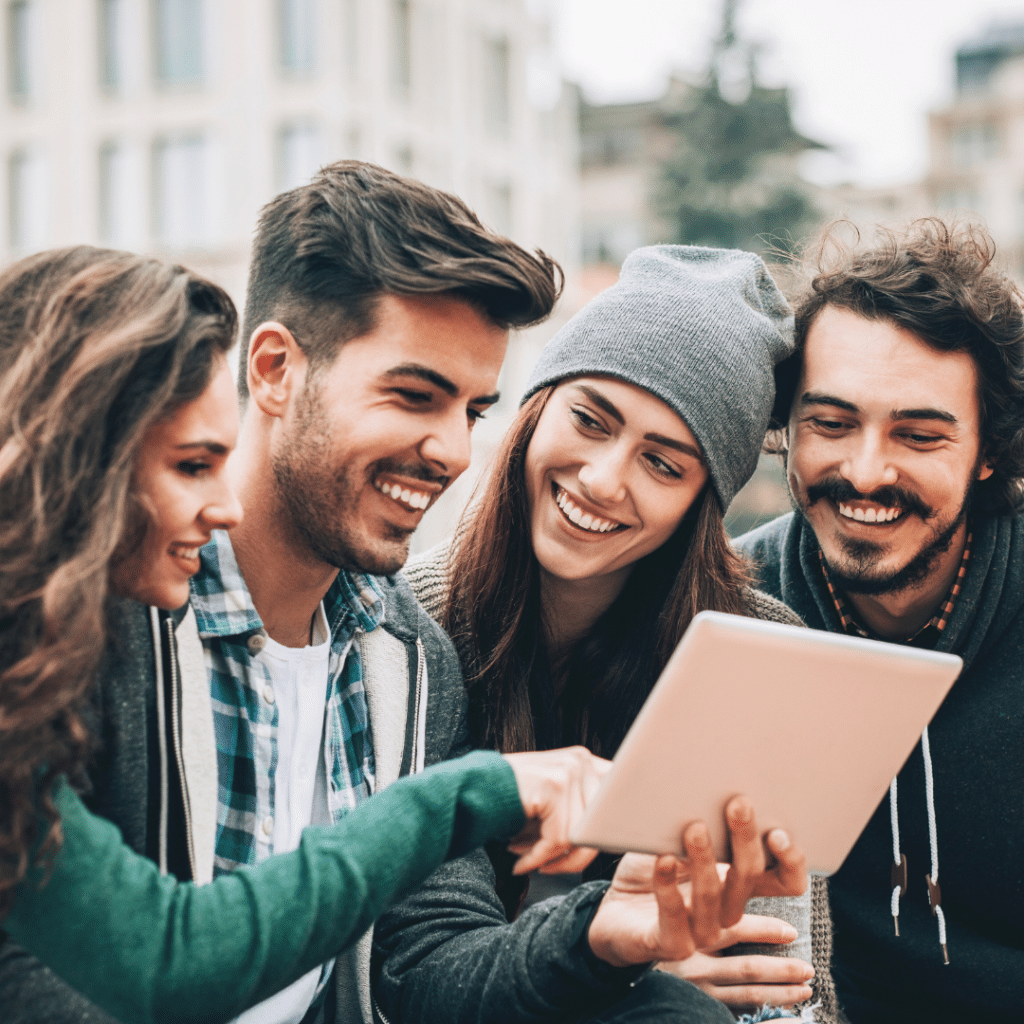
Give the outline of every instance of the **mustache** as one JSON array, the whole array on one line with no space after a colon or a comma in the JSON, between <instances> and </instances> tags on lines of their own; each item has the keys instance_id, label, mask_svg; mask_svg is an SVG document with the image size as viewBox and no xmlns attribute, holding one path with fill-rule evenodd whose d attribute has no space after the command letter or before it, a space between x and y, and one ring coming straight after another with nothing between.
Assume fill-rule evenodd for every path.
<instances>
[{"instance_id":1,"label":"mustache","mask_svg":"<svg viewBox=\"0 0 1024 1024\"><path fill-rule=\"evenodd\" d=\"M861 493L848 481L838 477L829 477L807 487L807 505L809 506L824 498L837 502L850 503L856 501L869 501L888 508L896 507L919 516L923 521L935 517L936 511L913 492L895 485L881 487L869 493Z\"/></svg>"},{"instance_id":2,"label":"mustache","mask_svg":"<svg viewBox=\"0 0 1024 1024\"><path fill-rule=\"evenodd\" d=\"M436 473L423 463L404 463L390 459L376 461L371 468L371 477L384 473L407 477L438 485L442 490L446 488L452 479L448 476Z\"/></svg>"}]
</instances>

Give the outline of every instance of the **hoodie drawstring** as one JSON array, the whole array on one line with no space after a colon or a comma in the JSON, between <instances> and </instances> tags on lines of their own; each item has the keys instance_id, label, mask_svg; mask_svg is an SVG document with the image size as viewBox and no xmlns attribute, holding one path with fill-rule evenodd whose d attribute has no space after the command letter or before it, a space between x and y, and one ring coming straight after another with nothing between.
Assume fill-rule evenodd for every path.
<instances>
[{"instance_id":1,"label":"hoodie drawstring","mask_svg":"<svg viewBox=\"0 0 1024 1024\"><path fill-rule=\"evenodd\" d=\"M949 965L945 919L941 904L941 893L938 883L939 872L937 830L934 803L934 787L932 765L927 727L922 733L921 742L925 773L925 781L931 867L931 872L926 876L931 910L937 920L939 941L943 952L944 963ZM890 814L893 848L891 912L894 919L895 933L899 937L899 899L907 890L907 858L900 852L899 828L897 802L897 780L894 776L890 785Z\"/></svg>"}]
</instances>

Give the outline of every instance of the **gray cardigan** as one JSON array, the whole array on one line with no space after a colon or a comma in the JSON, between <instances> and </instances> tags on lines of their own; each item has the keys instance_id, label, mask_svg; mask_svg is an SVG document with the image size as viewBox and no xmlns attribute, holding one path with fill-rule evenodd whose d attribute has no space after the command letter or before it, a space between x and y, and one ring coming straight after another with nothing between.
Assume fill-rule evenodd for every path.
<instances>
[{"instance_id":1,"label":"gray cardigan","mask_svg":"<svg viewBox=\"0 0 1024 1024\"><path fill-rule=\"evenodd\" d=\"M560 1019L569 1012L577 1013L589 1004L596 1008L621 993L634 979L631 974L605 966L590 953L584 938L585 927L608 883L592 882L579 886L561 901L551 900L526 909L510 924L496 892L494 871L487 855L480 851L441 867L420 891L382 917L375 931L372 969L375 998L393 1024L422 1024L495 1021L504 1024ZM440 545L411 561L403 571L427 612L440 618L447 588L447 545ZM784 918L796 926L800 937L785 953L811 960L811 896L751 901L748 911ZM831 941L827 913L815 933L820 960L817 1021L831 1022L834 1004L827 967ZM800 625L798 617L780 602L759 591L747 592L751 614L760 618ZM750 950L778 954L777 947Z\"/></svg>"}]
</instances>

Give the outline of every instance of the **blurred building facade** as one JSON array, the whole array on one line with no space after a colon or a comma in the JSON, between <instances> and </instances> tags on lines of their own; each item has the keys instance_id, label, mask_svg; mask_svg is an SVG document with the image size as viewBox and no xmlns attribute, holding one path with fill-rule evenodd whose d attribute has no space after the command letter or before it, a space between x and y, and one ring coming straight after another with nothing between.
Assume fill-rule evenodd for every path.
<instances>
[{"instance_id":1,"label":"blurred building facade","mask_svg":"<svg viewBox=\"0 0 1024 1024\"><path fill-rule=\"evenodd\" d=\"M219 281L242 307L251 238L261 206L278 192L306 182L321 164L345 157L370 160L458 194L492 227L557 258L574 284L578 268L578 134L575 90L563 86L550 35L549 0L0 0L0 50L5 62L0 114L0 208L6 213L0 237L0 265L39 249L84 242L170 256ZM501 383L509 399L478 432L483 459L492 447L553 324L515 338ZM466 486L432 514L423 536L434 540L465 495Z\"/></svg>"},{"instance_id":2,"label":"blurred building facade","mask_svg":"<svg viewBox=\"0 0 1024 1024\"><path fill-rule=\"evenodd\" d=\"M1005 268L1019 279L1024 279L1024 23L996 26L956 50L956 92L952 104L929 115L930 165L926 185L931 206L938 212L973 214L984 222L994 237Z\"/></svg>"},{"instance_id":3,"label":"blurred building facade","mask_svg":"<svg viewBox=\"0 0 1024 1024\"><path fill-rule=\"evenodd\" d=\"M37 249L78 241L177 255L220 278L241 299L250 236L259 207L280 190L305 182L322 163L343 157L365 158L459 193L492 226L567 260L576 249L574 94L562 90L543 5L522 0L5 0L2 24L6 86L0 123L7 229L0 254L8 260Z\"/></svg>"}]
</instances>

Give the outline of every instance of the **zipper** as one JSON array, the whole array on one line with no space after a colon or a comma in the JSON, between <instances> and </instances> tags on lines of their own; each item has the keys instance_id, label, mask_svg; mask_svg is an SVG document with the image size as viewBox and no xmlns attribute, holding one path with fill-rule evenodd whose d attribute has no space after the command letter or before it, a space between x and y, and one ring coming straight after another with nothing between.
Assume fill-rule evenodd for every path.
<instances>
[{"instance_id":1,"label":"zipper","mask_svg":"<svg viewBox=\"0 0 1024 1024\"><path fill-rule=\"evenodd\" d=\"M172 731L184 809L187 848L192 878L197 878L191 811L182 745L180 714L180 677L177 660L177 650L174 632L174 622L169 616L166 620L168 647L171 676L171 693Z\"/></svg>"},{"instance_id":2,"label":"zipper","mask_svg":"<svg viewBox=\"0 0 1024 1024\"><path fill-rule=\"evenodd\" d=\"M375 995L371 995L372 1006L375 1016L380 1019L381 1024L391 1024L389 1019L381 1009Z\"/></svg>"}]
</instances>

